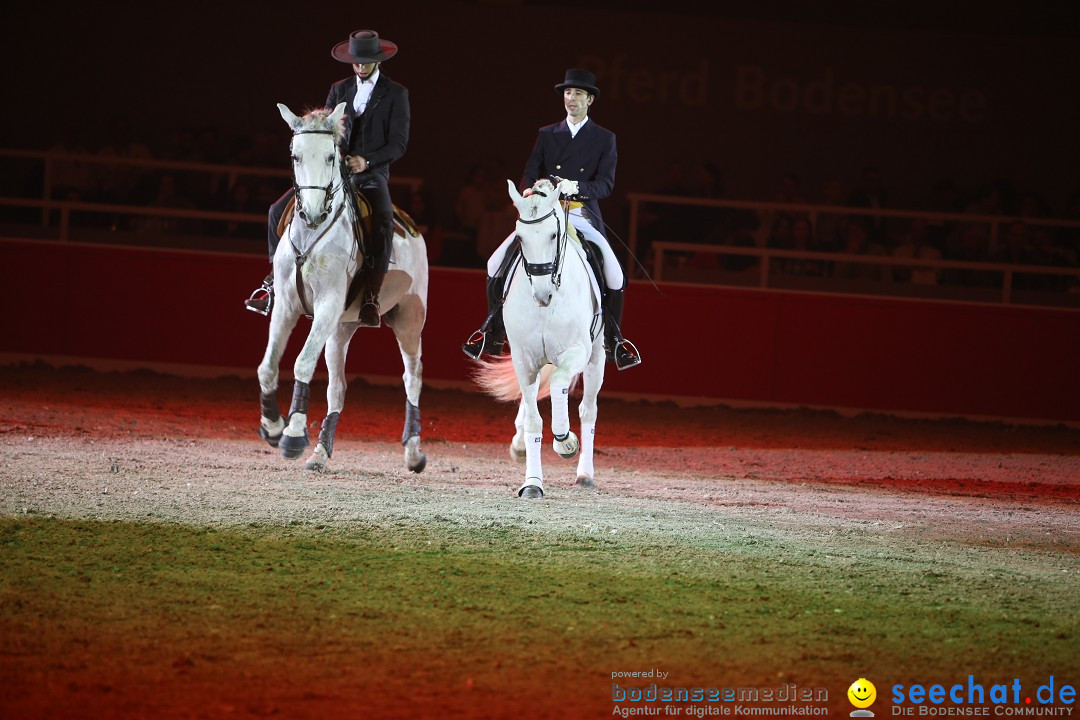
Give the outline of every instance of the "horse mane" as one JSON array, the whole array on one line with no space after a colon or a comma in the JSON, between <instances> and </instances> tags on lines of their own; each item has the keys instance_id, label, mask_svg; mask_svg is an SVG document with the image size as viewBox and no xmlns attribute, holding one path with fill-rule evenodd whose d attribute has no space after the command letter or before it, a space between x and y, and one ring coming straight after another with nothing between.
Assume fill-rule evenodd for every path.
<instances>
[{"instance_id":1,"label":"horse mane","mask_svg":"<svg viewBox=\"0 0 1080 720\"><path fill-rule=\"evenodd\" d=\"M300 119L303 129L310 130L332 130L335 143L339 143L343 141L345 131L344 116L335 124L331 124L329 118L333 111L332 109L324 108L318 108L309 111L303 116Z\"/></svg>"}]
</instances>

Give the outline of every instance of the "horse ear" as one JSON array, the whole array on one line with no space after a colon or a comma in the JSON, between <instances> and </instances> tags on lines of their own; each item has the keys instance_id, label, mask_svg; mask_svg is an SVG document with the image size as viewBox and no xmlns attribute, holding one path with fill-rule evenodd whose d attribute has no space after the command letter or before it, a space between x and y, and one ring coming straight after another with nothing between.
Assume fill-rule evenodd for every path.
<instances>
[{"instance_id":1,"label":"horse ear","mask_svg":"<svg viewBox=\"0 0 1080 720\"><path fill-rule=\"evenodd\" d=\"M282 117L289 126L293 128L297 126L299 119L287 106L278 102L277 106Z\"/></svg>"},{"instance_id":2,"label":"horse ear","mask_svg":"<svg viewBox=\"0 0 1080 720\"><path fill-rule=\"evenodd\" d=\"M346 106L346 102L343 101L337 105L329 117L331 124L336 126L340 121L344 114Z\"/></svg>"},{"instance_id":3,"label":"horse ear","mask_svg":"<svg viewBox=\"0 0 1080 720\"><path fill-rule=\"evenodd\" d=\"M518 205L522 198L521 194L517 190L516 186L513 181L508 179L507 182L508 188L508 192L511 199L515 206Z\"/></svg>"}]
</instances>

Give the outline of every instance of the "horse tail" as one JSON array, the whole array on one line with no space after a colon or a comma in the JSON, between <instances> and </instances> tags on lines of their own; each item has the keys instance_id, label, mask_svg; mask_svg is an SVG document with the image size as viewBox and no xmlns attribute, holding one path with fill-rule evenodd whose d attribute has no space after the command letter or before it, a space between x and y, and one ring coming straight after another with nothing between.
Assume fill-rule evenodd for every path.
<instances>
[{"instance_id":1,"label":"horse tail","mask_svg":"<svg viewBox=\"0 0 1080 720\"><path fill-rule=\"evenodd\" d=\"M488 360L482 360L478 362L479 367L473 374L473 379L485 393L500 401L511 402L518 402L521 398L520 386L512 362L511 355L501 355ZM550 395L550 378L554 370L555 365L547 364L541 368L537 399L542 399ZM576 376L572 386L578 382Z\"/></svg>"}]
</instances>

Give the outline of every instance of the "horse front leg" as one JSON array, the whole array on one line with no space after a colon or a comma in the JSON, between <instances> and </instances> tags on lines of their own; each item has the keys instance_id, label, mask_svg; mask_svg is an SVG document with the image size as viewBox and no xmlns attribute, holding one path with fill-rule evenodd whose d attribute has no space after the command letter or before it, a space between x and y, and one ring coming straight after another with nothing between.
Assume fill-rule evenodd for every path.
<instances>
[{"instance_id":1,"label":"horse front leg","mask_svg":"<svg viewBox=\"0 0 1080 720\"><path fill-rule=\"evenodd\" d=\"M595 425L598 411L597 398L603 384L606 358L601 344L597 343L594 347L592 357L583 372L583 397L579 407L581 442L581 451L577 466L576 486L587 489L595 489L593 458L595 431Z\"/></svg>"},{"instance_id":2,"label":"horse front leg","mask_svg":"<svg viewBox=\"0 0 1080 720\"><path fill-rule=\"evenodd\" d=\"M526 449L524 435L525 402L523 398L519 403L518 409L515 420L515 434L512 439L510 446L510 456L513 461L520 463L526 462Z\"/></svg>"},{"instance_id":3,"label":"horse front leg","mask_svg":"<svg viewBox=\"0 0 1080 720\"><path fill-rule=\"evenodd\" d=\"M519 497L527 499L543 499L543 475L541 457L541 446L543 431L542 418L538 409L537 400L539 380L538 373L527 369L515 359L514 364L517 374L522 395L523 418L524 424L523 429L526 457L525 480L518 492Z\"/></svg>"},{"instance_id":4,"label":"horse front leg","mask_svg":"<svg viewBox=\"0 0 1080 720\"><path fill-rule=\"evenodd\" d=\"M279 443L283 457L290 459L297 459L310 444L308 436L307 419L310 401L310 383L319 357L340 316L343 297L332 293L330 297L321 297L314 309L314 319L306 341L294 364L294 390L286 427Z\"/></svg>"},{"instance_id":5,"label":"horse front leg","mask_svg":"<svg viewBox=\"0 0 1080 720\"><path fill-rule=\"evenodd\" d=\"M323 421L316 447L305 465L306 470L322 471L332 456L335 434L344 404L347 387L345 372L345 366L349 344L356 330L356 325L339 323L331 334L326 343L324 357L328 373L327 402L327 414Z\"/></svg>"},{"instance_id":6,"label":"horse front leg","mask_svg":"<svg viewBox=\"0 0 1080 720\"><path fill-rule=\"evenodd\" d=\"M426 319L426 309L420 296L406 294L388 316L388 321L395 333L404 366L403 382L406 395L405 418L402 436L406 466L411 472L420 473L425 469L427 460L425 453L420 449L421 424L420 413L420 398L422 386L422 349L421 332Z\"/></svg>"},{"instance_id":7,"label":"horse front leg","mask_svg":"<svg viewBox=\"0 0 1080 720\"><path fill-rule=\"evenodd\" d=\"M555 452L565 459L570 459L576 456L580 448L580 441L570 428L568 405L569 389L572 379L585 364L588 357L583 347L573 346L562 354L549 382L552 413L553 448Z\"/></svg>"},{"instance_id":8,"label":"horse front leg","mask_svg":"<svg viewBox=\"0 0 1080 720\"><path fill-rule=\"evenodd\" d=\"M279 381L279 363L290 335L299 317L298 313L287 307L285 303L279 303L272 313L269 328L268 341L264 357L257 371L260 385L261 416L259 434L271 447L278 447L285 425L281 417L277 397L277 392Z\"/></svg>"}]
</instances>

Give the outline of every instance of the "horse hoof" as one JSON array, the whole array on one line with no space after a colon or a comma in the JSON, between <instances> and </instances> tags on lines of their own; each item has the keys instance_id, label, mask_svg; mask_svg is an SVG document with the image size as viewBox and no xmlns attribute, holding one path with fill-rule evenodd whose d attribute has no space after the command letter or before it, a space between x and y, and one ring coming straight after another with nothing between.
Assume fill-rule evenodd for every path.
<instances>
[{"instance_id":1,"label":"horse hoof","mask_svg":"<svg viewBox=\"0 0 1080 720\"><path fill-rule=\"evenodd\" d=\"M418 460L408 463L408 469L412 472L419 474L425 469L427 461L426 453L420 452Z\"/></svg>"},{"instance_id":2,"label":"horse hoof","mask_svg":"<svg viewBox=\"0 0 1080 720\"><path fill-rule=\"evenodd\" d=\"M308 461L305 465L306 470L319 472L325 470L325 464L321 462L312 460L313 461Z\"/></svg>"},{"instance_id":3,"label":"horse hoof","mask_svg":"<svg viewBox=\"0 0 1080 720\"><path fill-rule=\"evenodd\" d=\"M282 435L278 446L281 451L283 457L287 459L295 459L299 457L310 444L306 434L299 436Z\"/></svg>"},{"instance_id":4,"label":"horse hoof","mask_svg":"<svg viewBox=\"0 0 1080 720\"><path fill-rule=\"evenodd\" d=\"M544 496L543 490L539 486L531 485L526 485L521 488L518 494L520 498L527 499L542 499Z\"/></svg>"},{"instance_id":5,"label":"horse hoof","mask_svg":"<svg viewBox=\"0 0 1080 720\"><path fill-rule=\"evenodd\" d=\"M595 484L593 478L585 475L578 475L576 482L576 487L589 490L595 489Z\"/></svg>"},{"instance_id":6,"label":"horse hoof","mask_svg":"<svg viewBox=\"0 0 1080 720\"><path fill-rule=\"evenodd\" d=\"M277 435L271 435L264 427L260 427L257 434L272 447L277 448L279 445L280 440L282 436L280 433Z\"/></svg>"}]
</instances>

